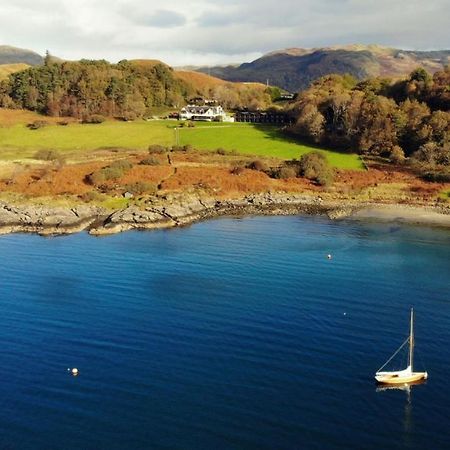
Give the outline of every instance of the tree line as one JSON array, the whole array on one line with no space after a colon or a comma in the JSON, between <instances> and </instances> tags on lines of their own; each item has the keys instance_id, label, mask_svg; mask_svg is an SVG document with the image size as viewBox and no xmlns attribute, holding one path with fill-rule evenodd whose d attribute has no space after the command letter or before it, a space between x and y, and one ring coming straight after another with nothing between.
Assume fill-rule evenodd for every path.
<instances>
[{"instance_id":1,"label":"tree line","mask_svg":"<svg viewBox=\"0 0 450 450\"><path fill-rule=\"evenodd\" d=\"M8 79L0 82L0 107L32 110L46 115L61 117L65 116L78 118L90 122L89 118L97 115L133 120L151 114L155 107L179 108L197 95L214 99L227 109L233 109L242 107L265 108L271 104L270 94L256 85L227 83L207 88L182 79L166 64L146 61L131 61L123 60L115 65L103 60L96 61L84 60L77 62L55 62L51 56L47 55L44 66L33 67L10 75Z\"/></svg>"},{"instance_id":2,"label":"tree line","mask_svg":"<svg viewBox=\"0 0 450 450\"><path fill-rule=\"evenodd\" d=\"M295 102L288 108L297 121L290 131L308 140L335 148L353 151L367 155L385 157L396 163L408 161L427 168L450 166L450 68L436 73L432 76L421 68L414 70L407 79L395 81L383 78L370 79L360 82L348 75L329 75L314 82L310 88L300 93Z\"/></svg>"},{"instance_id":3,"label":"tree line","mask_svg":"<svg viewBox=\"0 0 450 450\"><path fill-rule=\"evenodd\" d=\"M130 120L144 116L153 107L165 106L176 107L183 102L189 91L188 85L175 77L172 69L162 63L144 64L124 60L116 64L111 64L105 61L89 61L54 63L47 57L45 65L32 68L10 75L8 79L0 83L0 106L7 108L22 108L53 116L69 116L82 119L92 115L103 115Z\"/></svg>"}]
</instances>

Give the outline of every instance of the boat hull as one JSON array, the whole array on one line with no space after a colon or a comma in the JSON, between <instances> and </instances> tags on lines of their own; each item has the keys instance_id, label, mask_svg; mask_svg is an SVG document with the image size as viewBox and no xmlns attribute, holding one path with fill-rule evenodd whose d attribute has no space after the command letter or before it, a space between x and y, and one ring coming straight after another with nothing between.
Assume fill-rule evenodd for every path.
<instances>
[{"instance_id":1,"label":"boat hull","mask_svg":"<svg viewBox=\"0 0 450 450\"><path fill-rule=\"evenodd\" d=\"M405 384L412 383L424 380L428 378L427 372L414 372L407 375L397 375L381 374L375 376L376 381L381 384L388 384L392 385L397 384Z\"/></svg>"}]
</instances>

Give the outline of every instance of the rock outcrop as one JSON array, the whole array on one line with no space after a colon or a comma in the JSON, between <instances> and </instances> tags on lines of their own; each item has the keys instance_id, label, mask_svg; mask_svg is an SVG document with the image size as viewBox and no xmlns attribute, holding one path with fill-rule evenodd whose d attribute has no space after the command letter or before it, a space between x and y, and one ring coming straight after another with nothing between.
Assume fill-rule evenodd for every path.
<instances>
[{"instance_id":1,"label":"rock outcrop","mask_svg":"<svg viewBox=\"0 0 450 450\"><path fill-rule=\"evenodd\" d=\"M279 193L254 194L232 199L218 199L211 196L187 193L154 196L138 206L133 204L121 210L111 211L96 206L82 205L71 208L36 205L19 205L13 206L0 201L0 234L19 232L31 232L44 235L70 234L85 230L94 235L106 235L134 229L151 229L177 227L213 217L239 215L281 215L304 214L323 214L334 220L345 218L349 216L375 218L376 214L372 211L381 210L381 219L386 219L386 206L367 203L324 200L319 196ZM414 222L414 217L419 218L418 222L437 224L442 217L440 223L446 226L450 223L450 208L417 208L422 214L413 214L409 208L405 213L405 221ZM392 204L393 211L398 215L399 208ZM395 214L391 220L397 220Z\"/></svg>"},{"instance_id":2,"label":"rock outcrop","mask_svg":"<svg viewBox=\"0 0 450 450\"><path fill-rule=\"evenodd\" d=\"M102 216L107 212L101 208L89 206L78 206L73 208L57 207L48 207L41 205L23 205L13 206L0 201L0 233L27 232L32 232L44 235L61 234L68 234L78 232L87 228Z\"/></svg>"}]
</instances>

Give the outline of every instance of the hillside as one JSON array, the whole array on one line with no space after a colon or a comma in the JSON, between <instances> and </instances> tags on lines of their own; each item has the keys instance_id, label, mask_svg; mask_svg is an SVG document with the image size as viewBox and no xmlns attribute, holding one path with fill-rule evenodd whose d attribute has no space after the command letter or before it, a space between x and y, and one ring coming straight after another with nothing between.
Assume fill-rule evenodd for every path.
<instances>
[{"instance_id":1,"label":"hillside","mask_svg":"<svg viewBox=\"0 0 450 450\"><path fill-rule=\"evenodd\" d=\"M248 90L252 89L258 91L263 92L268 88L265 84L257 82L230 82L217 77L211 76L200 72L184 70L176 70L174 73L175 77L181 80L204 95L218 87L226 86L237 91L242 90Z\"/></svg>"},{"instance_id":2,"label":"hillside","mask_svg":"<svg viewBox=\"0 0 450 450\"><path fill-rule=\"evenodd\" d=\"M0 80L5 79L11 74L25 70L30 67L29 65L22 63L16 63L14 64L0 64Z\"/></svg>"},{"instance_id":3,"label":"hillside","mask_svg":"<svg viewBox=\"0 0 450 450\"><path fill-rule=\"evenodd\" d=\"M195 89L200 90L198 91L213 89L219 86L225 85L228 82L219 78L210 76L206 74L199 72L184 70L175 70L175 76L180 79L192 86Z\"/></svg>"},{"instance_id":4,"label":"hillside","mask_svg":"<svg viewBox=\"0 0 450 450\"><path fill-rule=\"evenodd\" d=\"M245 107L249 107L253 109L264 109L272 105L271 97L266 85L259 83L230 82L198 72L178 70L174 72L174 77L184 83L188 88L186 99L187 101L196 96L213 99L217 101L227 109L233 109Z\"/></svg>"},{"instance_id":5,"label":"hillside","mask_svg":"<svg viewBox=\"0 0 450 450\"><path fill-rule=\"evenodd\" d=\"M15 64L20 63L29 65L33 66L42 64L44 60L42 56L32 51L4 45L0 45L0 65L7 64Z\"/></svg>"},{"instance_id":6,"label":"hillside","mask_svg":"<svg viewBox=\"0 0 450 450\"><path fill-rule=\"evenodd\" d=\"M202 68L196 70L230 81L254 81L265 83L269 80L270 84L295 92L306 88L316 79L331 73L343 74L348 72L359 79L381 76L386 77L401 77L408 74L417 67L421 66L431 73L441 70L450 60L450 50L434 51L407 51L377 46L354 45L352 46L305 49L293 48L272 52L250 63L245 63L237 67L233 66Z\"/></svg>"}]
</instances>

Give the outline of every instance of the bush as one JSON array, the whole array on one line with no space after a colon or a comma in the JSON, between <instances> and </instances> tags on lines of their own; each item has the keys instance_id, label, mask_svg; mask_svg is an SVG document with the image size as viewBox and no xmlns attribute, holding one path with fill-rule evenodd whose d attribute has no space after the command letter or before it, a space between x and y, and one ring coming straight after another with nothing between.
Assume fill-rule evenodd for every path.
<instances>
[{"instance_id":1,"label":"bush","mask_svg":"<svg viewBox=\"0 0 450 450\"><path fill-rule=\"evenodd\" d=\"M161 163L158 159L153 157L151 157L141 160L139 164L142 165L146 165L153 166L160 165Z\"/></svg>"},{"instance_id":2,"label":"bush","mask_svg":"<svg viewBox=\"0 0 450 450\"><path fill-rule=\"evenodd\" d=\"M195 127L195 123L192 121L188 121L186 124L186 126L190 128L194 128Z\"/></svg>"},{"instance_id":3,"label":"bush","mask_svg":"<svg viewBox=\"0 0 450 450\"><path fill-rule=\"evenodd\" d=\"M102 201L104 197L102 195L95 191L90 191L83 194L79 195L79 198L83 201L89 203L89 202L98 201Z\"/></svg>"},{"instance_id":4,"label":"bush","mask_svg":"<svg viewBox=\"0 0 450 450\"><path fill-rule=\"evenodd\" d=\"M110 164L109 168L114 169L119 169L123 171L123 172L126 171L130 170L133 166L133 164L131 161L124 159L126 160L119 160L115 161L111 164Z\"/></svg>"},{"instance_id":5,"label":"bush","mask_svg":"<svg viewBox=\"0 0 450 450\"><path fill-rule=\"evenodd\" d=\"M105 180L115 180L121 178L124 174L125 170L119 167L107 167L101 170L104 176Z\"/></svg>"},{"instance_id":6,"label":"bush","mask_svg":"<svg viewBox=\"0 0 450 450\"><path fill-rule=\"evenodd\" d=\"M96 186L100 185L106 181L106 178L104 173L103 170L98 170L86 176L86 181L90 184Z\"/></svg>"},{"instance_id":7,"label":"bush","mask_svg":"<svg viewBox=\"0 0 450 450\"><path fill-rule=\"evenodd\" d=\"M449 183L450 181L450 170L444 170L440 171L431 171L425 172L422 176L423 179L427 181L441 183Z\"/></svg>"},{"instance_id":8,"label":"bush","mask_svg":"<svg viewBox=\"0 0 450 450\"><path fill-rule=\"evenodd\" d=\"M315 181L319 184L325 186L331 184L334 180L334 176L333 171L329 165L327 159L325 155L317 151L312 151L302 156L299 163L300 170L300 174L306 178Z\"/></svg>"},{"instance_id":9,"label":"bush","mask_svg":"<svg viewBox=\"0 0 450 450\"><path fill-rule=\"evenodd\" d=\"M102 123L106 121L106 119L104 116L97 114L92 114L94 115L89 115L84 117L82 121L82 123L87 124L98 124Z\"/></svg>"},{"instance_id":10,"label":"bush","mask_svg":"<svg viewBox=\"0 0 450 450\"><path fill-rule=\"evenodd\" d=\"M247 165L247 167L253 170L261 171L264 172L268 170L268 167L266 163L260 160L255 160L253 161Z\"/></svg>"},{"instance_id":11,"label":"bush","mask_svg":"<svg viewBox=\"0 0 450 450\"><path fill-rule=\"evenodd\" d=\"M70 123L66 120L62 120L64 121L60 121L56 122L59 124L57 125L64 126L68 126L69 124Z\"/></svg>"},{"instance_id":12,"label":"bush","mask_svg":"<svg viewBox=\"0 0 450 450\"><path fill-rule=\"evenodd\" d=\"M148 194L155 194L157 191L157 186L154 184L141 181L139 181L134 183L125 185L124 188L126 191L131 193L134 195L141 195L145 193Z\"/></svg>"},{"instance_id":13,"label":"bush","mask_svg":"<svg viewBox=\"0 0 450 450\"><path fill-rule=\"evenodd\" d=\"M450 165L450 144L446 143L440 145L435 142L428 142L420 147L412 156L413 162L426 165L433 166L446 166Z\"/></svg>"},{"instance_id":14,"label":"bush","mask_svg":"<svg viewBox=\"0 0 450 450\"><path fill-rule=\"evenodd\" d=\"M176 146L172 146L171 151L172 152L180 152L184 151L184 147L179 145L174 145Z\"/></svg>"},{"instance_id":15,"label":"bush","mask_svg":"<svg viewBox=\"0 0 450 450\"><path fill-rule=\"evenodd\" d=\"M53 150L45 150L44 149L37 151L34 155L34 159L48 161L55 161L59 159L60 159L60 157L59 153Z\"/></svg>"},{"instance_id":16,"label":"bush","mask_svg":"<svg viewBox=\"0 0 450 450\"><path fill-rule=\"evenodd\" d=\"M48 124L46 121L42 120L37 120L33 122L28 124L27 127L31 130L36 130L44 127L48 125Z\"/></svg>"},{"instance_id":17,"label":"bush","mask_svg":"<svg viewBox=\"0 0 450 450\"><path fill-rule=\"evenodd\" d=\"M316 180L319 185L324 186L330 186L333 184L334 180L334 174L332 170L328 169L328 170L323 171L317 175Z\"/></svg>"},{"instance_id":18,"label":"bush","mask_svg":"<svg viewBox=\"0 0 450 450\"><path fill-rule=\"evenodd\" d=\"M190 152L194 150L193 146L188 144L189 145L184 145L183 147L183 151L186 152Z\"/></svg>"},{"instance_id":19,"label":"bush","mask_svg":"<svg viewBox=\"0 0 450 450\"><path fill-rule=\"evenodd\" d=\"M405 155L403 150L400 146L396 145L391 149L390 153L389 158L392 163L400 164L404 162L405 160Z\"/></svg>"},{"instance_id":20,"label":"bush","mask_svg":"<svg viewBox=\"0 0 450 450\"><path fill-rule=\"evenodd\" d=\"M165 147L160 145L154 144L153 144L148 147L148 152L151 154L162 154L167 152L169 150Z\"/></svg>"},{"instance_id":21,"label":"bush","mask_svg":"<svg viewBox=\"0 0 450 450\"><path fill-rule=\"evenodd\" d=\"M92 173L86 177L86 181L90 184L98 186L107 181L112 180L116 180L122 177L124 173L133 167L133 165L130 161L126 160L120 160L114 162L110 165Z\"/></svg>"},{"instance_id":22,"label":"bush","mask_svg":"<svg viewBox=\"0 0 450 450\"><path fill-rule=\"evenodd\" d=\"M227 154L227 151L225 149L221 148L217 148L216 151L216 152L218 155L222 155L223 156Z\"/></svg>"},{"instance_id":23,"label":"bush","mask_svg":"<svg viewBox=\"0 0 450 450\"><path fill-rule=\"evenodd\" d=\"M296 168L292 166L282 166L273 172L273 176L274 178L283 179L296 178L298 174L298 173Z\"/></svg>"}]
</instances>

